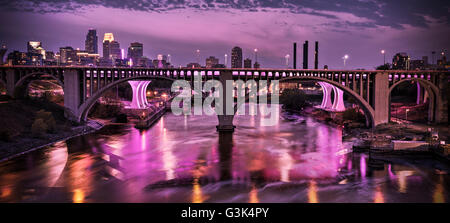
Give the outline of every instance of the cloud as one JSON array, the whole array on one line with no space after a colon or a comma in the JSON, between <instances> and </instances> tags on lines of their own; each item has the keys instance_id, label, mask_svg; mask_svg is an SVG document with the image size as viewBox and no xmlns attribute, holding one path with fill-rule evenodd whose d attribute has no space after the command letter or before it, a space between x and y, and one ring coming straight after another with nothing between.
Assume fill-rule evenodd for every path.
<instances>
[{"instance_id":1,"label":"cloud","mask_svg":"<svg viewBox=\"0 0 450 223\"><path fill-rule=\"evenodd\" d=\"M91 7L102 7L140 11L159 12L163 12L180 9L192 9L201 11L210 10L214 10L235 9L247 11L258 11L265 12L273 10L283 10L290 13L297 14L308 14L333 19L339 19L334 13L345 13L354 15L355 17L366 18L368 22L349 22L338 24L340 26L350 26L365 27L384 26L401 29L406 25L421 27L427 27L428 25L426 17L430 17L444 22L450 25L450 1L446 0L430 0L426 1L420 0L335 0L320 1L312 0L307 1L289 0L131 0L127 1L119 0L69 0L65 1L59 0L17 0L13 1L7 0L0 0L0 7L9 11L13 10L40 13L47 13L68 12L80 10L84 10Z\"/></svg>"}]
</instances>

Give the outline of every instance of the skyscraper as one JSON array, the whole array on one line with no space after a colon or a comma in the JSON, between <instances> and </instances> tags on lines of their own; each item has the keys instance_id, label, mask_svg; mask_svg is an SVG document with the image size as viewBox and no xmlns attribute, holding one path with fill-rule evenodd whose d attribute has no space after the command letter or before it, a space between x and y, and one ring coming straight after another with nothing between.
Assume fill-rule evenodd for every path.
<instances>
[{"instance_id":1,"label":"skyscraper","mask_svg":"<svg viewBox=\"0 0 450 223\"><path fill-rule=\"evenodd\" d=\"M314 69L318 69L318 52L319 48L318 41L315 41L315 50L314 54L315 58L314 65Z\"/></svg>"},{"instance_id":2,"label":"skyscraper","mask_svg":"<svg viewBox=\"0 0 450 223\"><path fill-rule=\"evenodd\" d=\"M110 42L114 41L114 37L112 33L106 33L104 34L103 45L103 58L108 59L110 58Z\"/></svg>"},{"instance_id":3,"label":"skyscraper","mask_svg":"<svg viewBox=\"0 0 450 223\"><path fill-rule=\"evenodd\" d=\"M121 52L120 45L116 40L115 42L114 37L112 33L105 33L103 43L103 58L108 59L116 60L117 59L121 59Z\"/></svg>"},{"instance_id":4,"label":"skyscraper","mask_svg":"<svg viewBox=\"0 0 450 223\"><path fill-rule=\"evenodd\" d=\"M392 69L397 70L409 70L410 61L409 56L405 53L396 53L398 54L394 55L392 65Z\"/></svg>"},{"instance_id":5,"label":"skyscraper","mask_svg":"<svg viewBox=\"0 0 450 223\"><path fill-rule=\"evenodd\" d=\"M60 63L65 64L72 64L75 60L76 62L76 52L72 47L68 46L66 47L60 47L60 53L59 51L60 57Z\"/></svg>"},{"instance_id":6,"label":"skyscraper","mask_svg":"<svg viewBox=\"0 0 450 223\"><path fill-rule=\"evenodd\" d=\"M244 68L252 68L252 60L250 58L246 58L244 61Z\"/></svg>"},{"instance_id":7,"label":"skyscraper","mask_svg":"<svg viewBox=\"0 0 450 223\"><path fill-rule=\"evenodd\" d=\"M293 69L297 69L297 44L298 43L294 42L293 47Z\"/></svg>"},{"instance_id":8,"label":"skyscraper","mask_svg":"<svg viewBox=\"0 0 450 223\"><path fill-rule=\"evenodd\" d=\"M236 46L232 49L231 56L231 68L242 68L242 63L243 59L242 54L242 49L240 47Z\"/></svg>"},{"instance_id":9,"label":"skyscraper","mask_svg":"<svg viewBox=\"0 0 450 223\"><path fill-rule=\"evenodd\" d=\"M97 54L98 52L98 37L95 29L90 29L87 34L85 42L85 51L88 53L93 54Z\"/></svg>"},{"instance_id":10,"label":"skyscraper","mask_svg":"<svg viewBox=\"0 0 450 223\"><path fill-rule=\"evenodd\" d=\"M303 45L303 69L308 69L308 41L304 41L306 42Z\"/></svg>"},{"instance_id":11,"label":"skyscraper","mask_svg":"<svg viewBox=\"0 0 450 223\"><path fill-rule=\"evenodd\" d=\"M139 61L143 56L143 44L138 42L133 42L135 43L131 43L128 49L128 53L127 57L131 59L133 63L134 66L137 66Z\"/></svg>"},{"instance_id":12,"label":"skyscraper","mask_svg":"<svg viewBox=\"0 0 450 223\"><path fill-rule=\"evenodd\" d=\"M7 49L6 45L2 45L2 47L0 49L0 64L1 66L4 62L3 58L7 51Z\"/></svg>"},{"instance_id":13,"label":"skyscraper","mask_svg":"<svg viewBox=\"0 0 450 223\"><path fill-rule=\"evenodd\" d=\"M211 68L218 64L219 63L219 59L214 57L215 56L210 56L210 57L206 59L206 68Z\"/></svg>"}]
</instances>

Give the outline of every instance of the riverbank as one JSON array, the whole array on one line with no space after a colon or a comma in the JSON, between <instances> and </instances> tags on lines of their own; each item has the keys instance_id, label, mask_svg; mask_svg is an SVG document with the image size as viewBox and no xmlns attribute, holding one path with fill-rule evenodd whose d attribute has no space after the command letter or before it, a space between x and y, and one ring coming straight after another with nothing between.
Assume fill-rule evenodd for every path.
<instances>
[{"instance_id":1,"label":"riverbank","mask_svg":"<svg viewBox=\"0 0 450 223\"><path fill-rule=\"evenodd\" d=\"M333 126L338 126L343 128L343 141L353 142L353 152L367 152L374 157L382 158L391 156L396 157L402 156L417 157L432 157L448 163L450 163L449 145L440 145L440 140L448 143L450 135L448 126L439 125L409 124L388 123L380 125L374 128L366 128L363 123L350 121L343 119L341 114L335 114L310 106L306 106L301 111L286 109L283 110L313 117L318 121ZM409 144L412 148L402 149L395 149L395 144L402 143ZM434 144L430 143L432 132L437 135L439 139Z\"/></svg>"},{"instance_id":2,"label":"riverbank","mask_svg":"<svg viewBox=\"0 0 450 223\"><path fill-rule=\"evenodd\" d=\"M103 127L103 124L95 121L90 121L85 125L79 125L69 122L64 116L64 109L59 105L47 101L28 99L16 100L8 98L2 98L0 105L0 112L2 115L0 118L0 162L10 159L35 150L78 136L91 133ZM36 124L39 114L45 113L49 118L42 121L44 127L52 127L51 131L44 128L37 128Z\"/></svg>"}]
</instances>

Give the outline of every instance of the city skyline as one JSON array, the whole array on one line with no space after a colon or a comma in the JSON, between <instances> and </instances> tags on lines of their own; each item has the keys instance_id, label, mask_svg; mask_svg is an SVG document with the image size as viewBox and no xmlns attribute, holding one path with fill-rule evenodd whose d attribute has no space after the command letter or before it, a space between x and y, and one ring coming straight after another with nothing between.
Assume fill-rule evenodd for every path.
<instances>
[{"instance_id":1,"label":"city skyline","mask_svg":"<svg viewBox=\"0 0 450 223\"><path fill-rule=\"evenodd\" d=\"M213 56L222 60L224 54L230 54L231 47L240 46L243 50L243 58L252 57L254 48L258 48L258 62L265 67L285 67L285 55L292 53L292 42L319 41L321 45L319 57L319 69L326 65L333 69L343 68L342 55L350 55L345 68L358 68L371 69L382 64L383 60L380 50L385 48L387 58L392 58L397 52L407 52L413 60L426 56L431 57L431 52L450 49L447 38L450 31L448 14L442 13L448 8L448 3L430 3L424 8L423 3L409 2L410 9L392 13L387 8L391 3L378 4L357 2L355 6L346 5L341 7L323 4L301 3L305 5L288 6L285 0L271 5L264 1L254 1L259 4L242 3L239 7L225 0L224 6L226 10L219 11L213 7L197 8L188 2L183 8L172 9L161 3L159 12L153 10L143 1L140 8L133 7L128 3L113 5L108 3L84 4L78 1L62 2L52 5L45 1L37 3L31 11L29 1L11 2L1 5L2 16L10 19L2 19L0 43L8 45L9 53L13 50L24 51L26 42L32 40L41 41L45 49L56 52L59 47L68 46L84 49L84 42L87 30L93 28L97 30L97 35L101 38L104 33L112 32L125 50L133 41L145 45L143 55L153 59L159 54L171 55L174 66L184 65L195 61L195 50L200 49L202 65L206 57ZM372 13L364 15L359 11L350 10L357 6L364 12L375 7L381 16L377 16ZM308 67L314 67L314 54L309 53ZM297 65L301 62L302 56L297 55ZM408 19L393 14L408 15ZM76 9L69 4L81 6ZM414 14L421 12L421 17ZM313 46L309 46L311 53Z\"/></svg>"}]
</instances>

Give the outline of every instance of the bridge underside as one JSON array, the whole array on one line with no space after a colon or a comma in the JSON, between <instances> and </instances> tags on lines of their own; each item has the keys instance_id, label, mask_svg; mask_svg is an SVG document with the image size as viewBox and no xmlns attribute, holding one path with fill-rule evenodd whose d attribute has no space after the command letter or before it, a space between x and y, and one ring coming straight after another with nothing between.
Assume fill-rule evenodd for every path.
<instances>
[{"instance_id":1,"label":"bridge underside","mask_svg":"<svg viewBox=\"0 0 450 223\"><path fill-rule=\"evenodd\" d=\"M324 90L324 100L321 106L325 108L330 108L339 111L345 110L342 96L344 92L357 99L365 114L369 115L372 126L389 122L390 114L390 89L400 82L408 80L419 80L425 89L420 88L417 102L429 101L434 106L433 121L437 123L448 123L448 104L449 72L443 71L366 71L362 70L350 71L328 70L238 69L208 69L200 68L190 69L186 68L174 69L127 68L49 67L37 67L15 66L13 67L0 67L0 79L6 86L8 94L14 97L14 92L25 85L27 78L33 78L38 74L45 74L59 81L64 87L64 104L68 118L76 122L81 122L85 121L88 111L99 97L108 89L126 81L141 81L134 88L135 100L131 103L137 107L142 107L147 105L143 95L145 86L150 80L163 79L172 81L180 79L193 82L194 76L201 76L202 81L213 80L218 80L222 83L226 80L265 80L269 81L277 80L282 81L299 79L314 80L320 82ZM233 122L233 116L219 116L219 122L218 129L234 129ZM331 92L334 92L334 100L332 100Z\"/></svg>"}]
</instances>

